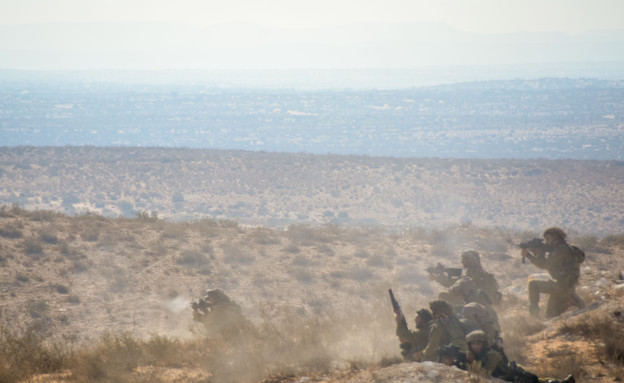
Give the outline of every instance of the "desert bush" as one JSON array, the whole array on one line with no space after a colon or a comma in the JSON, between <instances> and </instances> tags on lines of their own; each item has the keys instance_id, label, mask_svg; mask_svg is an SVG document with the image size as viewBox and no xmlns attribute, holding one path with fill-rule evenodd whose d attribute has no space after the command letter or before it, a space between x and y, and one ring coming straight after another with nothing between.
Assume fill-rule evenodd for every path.
<instances>
[{"instance_id":1,"label":"desert bush","mask_svg":"<svg viewBox=\"0 0 624 383\"><path fill-rule=\"evenodd\" d=\"M52 287L60 294L68 294L69 291L67 287L63 285L59 284L54 284Z\"/></svg>"},{"instance_id":2,"label":"desert bush","mask_svg":"<svg viewBox=\"0 0 624 383\"><path fill-rule=\"evenodd\" d=\"M369 258L370 254L367 250L363 249L359 249L355 251L354 255L355 257L364 259Z\"/></svg>"},{"instance_id":3,"label":"desert bush","mask_svg":"<svg viewBox=\"0 0 624 383\"><path fill-rule=\"evenodd\" d=\"M80 299L78 296L74 295L71 295L67 296L66 300L68 303L75 304L75 305L80 304Z\"/></svg>"},{"instance_id":4,"label":"desert bush","mask_svg":"<svg viewBox=\"0 0 624 383\"><path fill-rule=\"evenodd\" d=\"M71 266L70 268L73 273L79 273L86 272L91 264L91 262L87 260L83 260L79 258L73 258L71 262Z\"/></svg>"},{"instance_id":5,"label":"desert bush","mask_svg":"<svg viewBox=\"0 0 624 383\"><path fill-rule=\"evenodd\" d=\"M81 233L80 236L84 241L91 242L97 242L99 238L100 233L97 229L93 228L88 228L88 229Z\"/></svg>"},{"instance_id":6,"label":"desert bush","mask_svg":"<svg viewBox=\"0 0 624 383\"><path fill-rule=\"evenodd\" d=\"M37 374L50 373L56 372L66 367L71 355L71 351L57 344L51 345L46 344L43 338L32 331L27 331L21 334L17 331L10 331L4 329L0 334L0 382L7 383L11 383L25 381L29 378Z\"/></svg>"},{"instance_id":7,"label":"desert bush","mask_svg":"<svg viewBox=\"0 0 624 383\"><path fill-rule=\"evenodd\" d=\"M56 233L49 229L47 229L39 232L39 239L44 242L50 244L57 244L58 242L58 238Z\"/></svg>"},{"instance_id":8,"label":"desert bush","mask_svg":"<svg viewBox=\"0 0 624 383\"><path fill-rule=\"evenodd\" d=\"M305 268L295 268L291 273L294 279L301 283L308 284L313 282L314 280L314 276L310 271Z\"/></svg>"},{"instance_id":9,"label":"desert bush","mask_svg":"<svg viewBox=\"0 0 624 383\"><path fill-rule=\"evenodd\" d=\"M605 254L609 254L612 252L608 248L601 244L600 240L594 236L581 236L583 237L578 237L574 239L573 244L579 247L585 251L585 252L589 252Z\"/></svg>"},{"instance_id":10,"label":"desert bush","mask_svg":"<svg viewBox=\"0 0 624 383\"><path fill-rule=\"evenodd\" d=\"M164 239L174 239L181 240L185 238L187 234L186 227L184 224L178 224L170 224L166 226L164 232L160 235Z\"/></svg>"},{"instance_id":11,"label":"desert bush","mask_svg":"<svg viewBox=\"0 0 624 383\"><path fill-rule=\"evenodd\" d=\"M280 239L277 235L277 233L273 230L259 228L251 231L247 235L251 243L252 242L259 245L272 245L280 243Z\"/></svg>"},{"instance_id":12,"label":"desert bush","mask_svg":"<svg viewBox=\"0 0 624 383\"><path fill-rule=\"evenodd\" d=\"M307 267L308 267L313 265L317 263L314 260L309 257L302 254L299 254L293 258L292 263L294 266Z\"/></svg>"},{"instance_id":13,"label":"desert bush","mask_svg":"<svg viewBox=\"0 0 624 383\"><path fill-rule=\"evenodd\" d=\"M63 214L54 211L48 210L38 210L40 209L32 211L29 215L31 219L34 221L38 221L51 222L55 220L57 218L63 217Z\"/></svg>"},{"instance_id":14,"label":"desert bush","mask_svg":"<svg viewBox=\"0 0 624 383\"><path fill-rule=\"evenodd\" d=\"M22 238L23 234L22 230L19 228L15 226L9 225L5 225L4 227L0 227L0 236L7 238L13 239Z\"/></svg>"},{"instance_id":15,"label":"desert bush","mask_svg":"<svg viewBox=\"0 0 624 383\"><path fill-rule=\"evenodd\" d=\"M22 243L22 247L24 251L27 255L39 255L43 254L43 247L41 239L36 237L28 237L24 239Z\"/></svg>"},{"instance_id":16,"label":"desert bush","mask_svg":"<svg viewBox=\"0 0 624 383\"><path fill-rule=\"evenodd\" d=\"M30 278L26 275L19 272L16 275L16 280L19 282L27 282L29 279Z\"/></svg>"},{"instance_id":17,"label":"desert bush","mask_svg":"<svg viewBox=\"0 0 624 383\"><path fill-rule=\"evenodd\" d=\"M305 246L310 246L318 242L327 242L329 238L328 239L327 234L324 229L315 227L305 224L290 224L284 233L284 235L294 243Z\"/></svg>"},{"instance_id":18,"label":"desert bush","mask_svg":"<svg viewBox=\"0 0 624 383\"><path fill-rule=\"evenodd\" d=\"M138 220L143 221L150 222L154 222L158 221L158 213L155 211L150 212L143 210L144 211L137 212L136 215Z\"/></svg>"},{"instance_id":19,"label":"desert bush","mask_svg":"<svg viewBox=\"0 0 624 383\"><path fill-rule=\"evenodd\" d=\"M255 260L255 256L244 251L243 246L239 245L235 245L230 243L222 244L222 249L224 253L224 262L230 264L252 264Z\"/></svg>"},{"instance_id":20,"label":"desert bush","mask_svg":"<svg viewBox=\"0 0 624 383\"><path fill-rule=\"evenodd\" d=\"M585 362L580 355L566 347L563 346L557 349L552 350L547 354L548 358L544 358L537 361L535 369L532 372L540 377L549 378L563 378L572 373L576 379L578 379L585 375Z\"/></svg>"},{"instance_id":21,"label":"desert bush","mask_svg":"<svg viewBox=\"0 0 624 383\"><path fill-rule=\"evenodd\" d=\"M293 254L297 254L300 253L301 250L299 246L298 247L295 243L291 243L282 249L284 250L282 251Z\"/></svg>"},{"instance_id":22,"label":"desert bush","mask_svg":"<svg viewBox=\"0 0 624 383\"><path fill-rule=\"evenodd\" d=\"M386 262L383 256L378 254L375 254L371 256L366 260L366 264L371 267L382 267L386 266Z\"/></svg>"},{"instance_id":23,"label":"desert bush","mask_svg":"<svg viewBox=\"0 0 624 383\"><path fill-rule=\"evenodd\" d=\"M72 375L79 381L124 381L123 377L128 374L141 363L143 356L143 351L138 340L127 334L115 335L107 335L100 340L97 344L88 349L82 350L71 363Z\"/></svg>"},{"instance_id":24,"label":"desert bush","mask_svg":"<svg viewBox=\"0 0 624 383\"><path fill-rule=\"evenodd\" d=\"M223 228L238 229L240 229L239 224L237 221L228 219L221 219L223 220L218 220L219 226Z\"/></svg>"},{"instance_id":25,"label":"desert bush","mask_svg":"<svg viewBox=\"0 0 624 383\"><path fill-rule=\"evenodd\" d=\"M316 252L328 256L334 256L334 251L332 248L325 244L320 244L315 247Z\"/></svg>"},{"instance_id":26,"label":"desert bush","mask_svg":"<svg viewBox=\"0 0 624 383\"><path fill-rule=\"evenodd\" d=\"M46 315L49 311L49 307L47 303L43 300L37 300L31 299L26 302L26 308L28 312L32 318L40 318Z\"/></svg>"},{"instance_id":27,"label":"desert bush","mask_svg":"<svg viewBox=\"0 0 624 383\"><path fill-rule=\"evenodd\" d=\"M184 250L176 260L177 264L190 268L195 269L201 274L206 275L210 274L211 271L209 266L210 262L208 258L202 253L194 250Z\"/></svg>"},{"instance_id":28,"label":"desert bush","mask_svg":"<svg viewBox=\"0 0 624 383\"><path fill-rule=\"evenodd\" d=\"M588 318L588 319L571 323L565 323L560 327L559 332L565 334L570 334L583 336L593 342L596 346L600 353L610 360L619 364L624 364L624 344L621 339L624 339L624 325L613 317L623 315L618 311L611 317L606 315L596 318Z\"/></svg>"},{"instance_id":29,"label":"desert bush","mask_svg":"<svg viewBox=\"0 0 624 383\"><path fill-rule=\"evenodd\" d=\"M360 267L356 267L350 270L349 270L347 274L350 279L360 282L364 282L368 281L372 279L373 275L372 271L367 268Z\"/></svg>"},{"instance_id":30,"label":"desert bush","mask_svg":"<svg viewBox=\"0 0 624 383\"><path fill-rule=\"evenodd\" d=\"M609 235L605 237L600 241L602 245L608 246L612 246L622 248L624 248L624 232L623 234L611 235Z\"/></svg>"}]
</instances>

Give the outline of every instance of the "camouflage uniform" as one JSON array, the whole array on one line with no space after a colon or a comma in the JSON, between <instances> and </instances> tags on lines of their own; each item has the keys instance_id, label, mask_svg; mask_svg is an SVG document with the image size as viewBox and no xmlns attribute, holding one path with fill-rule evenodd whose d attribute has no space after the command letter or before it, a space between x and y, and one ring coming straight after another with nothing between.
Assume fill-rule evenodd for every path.
<instances>
[{"instance_id":1,"label":"camouflage uniform","mask_svg":"<svg viewBox=\"0 0 624 383\"><path fill-rule=\"evenodd\" d=\"M415 320L416 326L416 330L410 330L398 324L397 325L396 334L400 340L402 352L401 353L406 360L411 361L415 361L414 353L421 351L426 347L428 341L428 337L432 322L432 315L427 309L422 309L417 312L417 316Z\"/></svg>"},{"instance_id":2,"label":"camouflage uniform","mask_svg":"<svg viewBox=\"0 0 624 383\"><path fill-rule=\"evenodd\" d=\"M466 350L465 334L471 330L470 322L464 320L460 320L453 312L452 308L446 301L440 300L430 302L430 308L435 318L431 326L428 337L426 346L422 353L422 360L438 362L439 358L438 350L445 345L452 345L457 347L460 351L465 352Z\"/></svg>"},{"instance_id":3,"label":"camouflage uniform","mask_svg":"<svg viewBox=\"0 0 624 383\"><path fill-rule=\"evenodd\" d=\"M200 299L198 303L192 302L193 314L193 319L198 322L202 323L208 332L208 336L229 338L234 336L241 335L244 329L251 329L251 324L244 317L240 306L229 298L221 289L215 289L207 292L204 298Z\"/></svg>"},{"instance_id":4,"label":"camouflage uniform","mask_svg":"<svg viewBox=\"0 0 624 383\"><path fill-rule=\"evenodd\" d=\"M540 378L513 362L508 360L504 352L493 349L489 345L485 333L480 330L475 330L466 335L466 341L468 348L465 358L460 358L455 365L463 369L467 369L471 366L477 365L486 370L488 375L510 382L521 383L575 383L574 378L570 375L562 381L556 379ZM477 341L482 342L482 348L478 352L473 349L473 343Z\"/></svg>"},{"instance_id":5,"label":"camouflage uniform","mask_svg":"<svg viewBox=\"0 0 624 383\"><path fill-rule=\"evenodd\" d=\"M443 286L448 288L452 288L454 284L461 281L465 277L469 277L472 281L477 289L483 292L488 298L491 304L499 304L503 295L499 291L499 286L494 275L485 271L480 264L480 257L477 251L471 250L462 253L461 258L462 264L465 270L465 276L463 277L450 277L444 274L433 276L435 280Z\"/></svg>"},{"instance_id":6,"label":"camouflage uniform","mask_svg":"<svg viewBox=\"0 0 624 383\"><path fill-rule=\"evenodd\" d=\"M549 294L549 298L545 315L548 318L559 315L572 305L581 306L582 302L575 293L575 286L577 285L580 275L580 266L564 238L560 238L560 241L549 252L536 255L530 253L526 256L535 266L547 270L552 280L545 281L530 277L528 284L529 304L531 314L537 315L539 311L539 307L540 293Z\"/></svg>"},{"instance_id":7,"label":"camouflage uniform","mask_svg":"<svg viewBox=\"0 0 624 383\"><path fill-rule=\"evenodd\" d=\"M502 349L502 338L500 337L501 329L496 312L490 307L476 302L472 302L463 306L461 314L463 318L469 321L474 329L481 329L486 335L488 343L489 344L498 348L496 349Z\"/></svg>"}]
</instances>

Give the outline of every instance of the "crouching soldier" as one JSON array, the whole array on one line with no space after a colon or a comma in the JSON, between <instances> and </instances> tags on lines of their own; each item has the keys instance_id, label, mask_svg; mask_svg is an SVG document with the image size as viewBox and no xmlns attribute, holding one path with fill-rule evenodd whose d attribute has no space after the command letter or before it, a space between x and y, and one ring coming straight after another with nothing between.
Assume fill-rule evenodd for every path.
<instances>
[{"instance_id":1,"label":"crouching soldier","mask_svg":"<svg viewBox=\"0 0 624 383\"><path fill-rule=\"evenodd\" d=\"M439 348L444 345L450 344L455 346L462 352L466 352L467 349L465 340L465 336L471 329L470 323L465 320L461 320L455 315L451 306L448 302L441 300L436 300L429 303L433 319L427 340L427 344L422 353L417 353L417 360L439 362Z\"/></svg>"},{"instance_id":2,"label":"crouching soldier","mask_svg":"<svg viewBox=\"0 0 624 383\"><path fill-rule=\"evenodd\" d=\"M240 306L229 298L222 290L217 289L207 291L206 295L197 302L193 302L191 305L193 309L193 319L198 322L203 324L207 331L210 337L217 337L230 338L242 334L245 330L249 330L253 328L252 324L244 317Z\"/></svg>"},{"instance_id":3,"label":"crouching soldier","mask_svg":"<svg viewBox=\"0 0 624 383\"><path fill-rule=\"evenodd\" d=\"M397 323L396 335L397 335L400 341L401 349L401 353L406 361L416 361L419 353L425 348L427 344L429 331L431 326L433 317L430 311L424 308L417 311L415 319L416 330L411 330Z\"/></svg>"},{"instance_id":4,"label":"crouching soldier","mask_svg":"<svg viewBox=\"0 0 624 383\"><path fill-rule=\"evenodd\" d=\"M575 288L578 283L580 275L580 264L584 259L584 253L578 255L577 248L569 245L566 241L567 234L558 227L552 227L545 230L543 234L545 245L542 251L523 248L521 256L530 260L535 266L547 270L550 275L551 280L541 280L531 275L528 282L529 310L531 315L539 316L539 308L540 293L548 294L549 298L545 314L547 318L558 316L572 306L583 308L584 303L575 292Z\"/></svg>"},{"instance_id":5,"label":"crouching soldier","mask_svg":"<svg viewBox=\"0 0 624 383\"><path fill-rule=\"evenodd\" d=\"M503 353L490 347L486 334L481 330L475 330L466 335L466 341L468 350L465 356L465 360L464 364L458 362L458 367L470 370L480 368L486 371L487 374L506 381L518 383L575 383L575 378L571 375L562 380L545 378L539 378L534 374L525 370L514 362L510 362Z\"/></svg>"}]
</instances>

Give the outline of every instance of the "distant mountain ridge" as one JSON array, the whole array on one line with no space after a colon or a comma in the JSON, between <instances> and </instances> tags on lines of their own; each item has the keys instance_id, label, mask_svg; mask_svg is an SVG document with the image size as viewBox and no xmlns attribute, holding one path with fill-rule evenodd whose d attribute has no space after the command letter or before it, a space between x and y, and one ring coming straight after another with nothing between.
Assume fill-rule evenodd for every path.
<instances>
[{"instance_id":1,"label":"distant mountain ridge","mask_svg":"<svg viewBox=\"0 0 624 383\"><path fill-rule=\"evenodd\" d=\"M68 23L55 24L5 25L0 27L0 69L55 70L134 69L287 69L405 68L432 65L473 65L566 62L624 62L624 30L590 31L576 35L554 32L524 32L508 34L483 34L463 32L440 23L358 24L327 28L271 28L248 23L222 24L201 28L172 23Z\"/></svg>"}]
</instances>

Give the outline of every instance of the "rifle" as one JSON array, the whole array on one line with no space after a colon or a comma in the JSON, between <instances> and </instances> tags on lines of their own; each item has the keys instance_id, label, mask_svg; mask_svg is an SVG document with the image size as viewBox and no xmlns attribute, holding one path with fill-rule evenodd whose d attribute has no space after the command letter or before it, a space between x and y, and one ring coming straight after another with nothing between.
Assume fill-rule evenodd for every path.
<instances>
[{"instance_id":1,"label":"rifle","mask_svg":"<svg viewBox=\"0 0 624 383\"><path fill-rule=\"evenodd\" d=\"M548 245L546 244L542 238L537 238L537 237L530 240L522 242L518 245L521 249L533 250L538 254L545 254L545 253L548 249ZM525 262L524 256L522 260L523 265Z\"/></svg>"},{"instance_id":2,"label":"rifle","mask_svg":"<svg viewBox=\"0 0 624 383\"><path fill-rule=\"evenodd\" d=\"M398 302L395 298L391 288L389 291L390 299L392 304L396 322L398 327L402 329L405 332L410 332L404 315ZM408 360L413 360L413 346L411 342L405 342L399 337L400 346L401 350L401 354Z\"/></svg>"},{"instance_id":3,"label":"rifle","mask_svg":"<svg viewBox=\"0 0 624 383\"><path fill-rule=\"evenodd\" d=\"M398 325L403 329L408 331L408 327L407 322L404 316L400 306L397 300L396 300L392 291L392 289L388 289L389 293L396 321L397 321L397 325Z\"/></svg>"},{"instance_id":4,"label":"rifle","mask_svg":"<svg viewBox=\"0 0 624 383\"><path fill-rule=\"evenodd\" d=\"M447 277L452 278L456 278L461 276L462 270L461 268L452 268L443 266L441 263L437 263L437 265L435 266L431 266L426 269L427 272L432 275L442 275L446 274Z\"/></svg>"}]
</instances>

